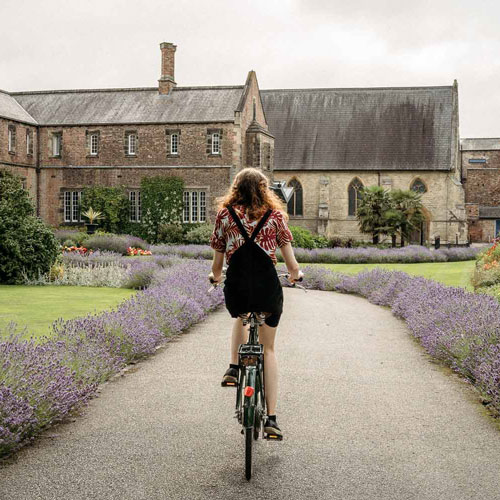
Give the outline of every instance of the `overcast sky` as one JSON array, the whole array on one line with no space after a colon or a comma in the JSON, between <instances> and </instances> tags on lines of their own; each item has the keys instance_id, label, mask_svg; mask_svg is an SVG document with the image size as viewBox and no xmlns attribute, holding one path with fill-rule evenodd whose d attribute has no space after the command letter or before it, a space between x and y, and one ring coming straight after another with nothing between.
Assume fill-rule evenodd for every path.
<instances>
[{"instance_id":1,"label":"overcast sky","mask_svg":"<svg viewBox=\"0 0 500 500\"><path fill-rule=\"evenodd\" d=\"M500 137L500 1L494 0L192 0L0 0L0 89L11 91L85 88L148 87L155 86L160 75L160 43L165 41L177 44L175 78L178 86L243 84L250 69L256 70L261 89L280 88L416 86L451 85L456 78L459 87L460 137Z\"/></svg>"}]
</instances>

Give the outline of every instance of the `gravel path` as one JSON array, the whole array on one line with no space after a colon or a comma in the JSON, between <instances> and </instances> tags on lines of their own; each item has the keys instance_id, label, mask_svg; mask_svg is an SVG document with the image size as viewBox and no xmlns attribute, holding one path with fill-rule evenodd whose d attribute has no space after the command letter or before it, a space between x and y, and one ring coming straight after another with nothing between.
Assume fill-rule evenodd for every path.
<instances>
[{"instance_id":1,"label":"gravel path","mask_svg":"<svg viewBox=\"0 0 500 500\"><path fill-rule=\"evenodd\" d=\"M280 367L278 422L285 435L283 442L257 441L254 450L254 472L251 482L245 481L243 438L233 414L235 389L219 386L228 361L231 320L223 308L123 376L103 385L101 393L75 422L59 425L45 432L33 445L18 452L14 462L0 469L0 500L161 499L321 499L419 499L500 499L500 433L493 419L487 415L472 389L455 375L434 363L407 331L405 325L385 309L354 296L326 292L285 289L285 313L278 332L276 345Z\"/></svg>"}]
</instances>

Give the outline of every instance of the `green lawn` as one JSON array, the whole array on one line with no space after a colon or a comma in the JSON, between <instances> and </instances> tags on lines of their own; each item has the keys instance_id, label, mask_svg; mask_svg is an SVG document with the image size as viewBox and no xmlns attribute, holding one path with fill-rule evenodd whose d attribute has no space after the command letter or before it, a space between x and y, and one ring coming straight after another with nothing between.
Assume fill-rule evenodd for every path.
<instances>
[{"instance_id":1,"label":"green lawn","mask_svg":"<svg viewBox=\"0 0 500 500\"><path fill-rule=\"evenodd\" d=\"M372 269L378 267L386 269L402 271L412 275L418 275L441 282L449 286L463 287L471 291L473 290L470 280L475 266L475 259L470 261L452 262L425 263L409 264L313 264L316 265L321 265L338 272L348 274L355 274L366 269ZM309 264L302 264L303 267Z\"/></svg>"},{"instance_id":2,"label":"green lawn","mask_svg":"<svg viewBox=\"0 0 500 500\"><path fill-rule=\"evenodd\" d=\"M123 300L132 296L137 291L129 289L97 287L57 286L44 286L0 285L0 328L5 327L10 321L14 321L21 327L28 326L28 334L24 336L28 338L32 335L36 337L49 333L49 325L56 319L61 318L68 319L112 308ZM0 335L5 332L0 331Z\"/></svg>"}]
</instances>

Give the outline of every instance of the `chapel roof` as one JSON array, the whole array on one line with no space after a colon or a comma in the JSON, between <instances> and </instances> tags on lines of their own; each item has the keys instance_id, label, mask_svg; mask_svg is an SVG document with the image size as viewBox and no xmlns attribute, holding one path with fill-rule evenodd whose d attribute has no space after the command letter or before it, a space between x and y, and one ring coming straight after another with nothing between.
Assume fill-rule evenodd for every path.
<instances>
[{"instance_id":1,"label":"chapel roof","mask_svg":"<svg viewBox=\"0 0 500 500\"><path fill-rule=\"evenodd\" d=\"M260 90L270 132L275 136L274 170L450 170L451 164L453 101L453 86L434 86L427 87L342 88L290 89Z\"/></svg>"}]
</instances>

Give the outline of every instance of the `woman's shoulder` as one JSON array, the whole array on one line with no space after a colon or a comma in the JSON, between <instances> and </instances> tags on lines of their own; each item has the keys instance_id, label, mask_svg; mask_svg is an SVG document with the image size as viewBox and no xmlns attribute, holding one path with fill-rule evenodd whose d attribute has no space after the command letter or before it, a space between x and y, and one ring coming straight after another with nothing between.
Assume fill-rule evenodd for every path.
<instances>
[{"instance_id":1,"label":"woman's shoulder","mask_svg":"<svg viewBox=\"0 0 500 500\"><path fill-rule=\"evenodd\" d=\"M281 222L282 221L286 222L286 216L284 212L282 210L278 209L272 209L270 216L271 217L280 221Z\"/></svg>"}]
</instances>

